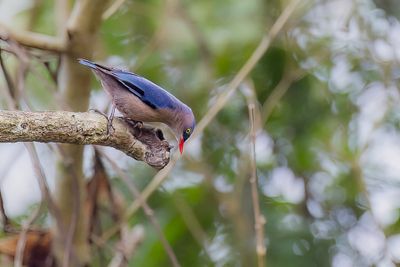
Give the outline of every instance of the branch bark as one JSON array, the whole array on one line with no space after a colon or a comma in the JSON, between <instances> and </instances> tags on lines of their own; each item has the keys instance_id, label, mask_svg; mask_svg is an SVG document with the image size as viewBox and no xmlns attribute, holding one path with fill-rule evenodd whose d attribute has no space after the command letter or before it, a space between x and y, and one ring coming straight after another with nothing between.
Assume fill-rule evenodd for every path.
<instances>
[{"instance_id":1,"label":"branch bark","mask_svg":"<svg viewBox=\"0 0 400 267\"><path fill-rule=\"evenodd\" d=\"M87 112L82 113L76 112L59 111L39 112L11 111L0 111L0 142L53 142L83 145L89 144L107 146L113 147L123 152L129 156L139 161L143 161L149 165L157 169L161 169L168 164L170 156L170 147L167 141L164 140L161 130L143 126L144 127L136 126L120 118L114 118L113 123L114 130L108 136L107 131L107 119L102 115L97 113Z\"/></svg>"}]
</instances>

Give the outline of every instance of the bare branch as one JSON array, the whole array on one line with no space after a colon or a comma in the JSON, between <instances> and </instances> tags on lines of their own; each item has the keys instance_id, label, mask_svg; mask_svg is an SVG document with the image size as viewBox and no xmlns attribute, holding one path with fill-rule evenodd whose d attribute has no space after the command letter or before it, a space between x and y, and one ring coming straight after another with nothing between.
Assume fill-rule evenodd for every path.
<instances>
[{"instance_id":1,"label":"bare branch","mask_svg":"<svg viewBox=\"0 0 400 267\"><path fill-rule=\"evenodd\" d=\"M109 135L107 135L107 120L103 115L88 112L80 113L62 111L44 112L6 111L0 111L0 142L52 142L76 144L89 144L106 146L110 146L120 150L134 159L145 162L155 168L160 169L164 167L168 164L170 157L170 147L167 141L163 139L161 130L147 127L136 127L126 123L123 119L115 118L113 122L114 131Z\"/></svg>"},{"instance_id":2,"label":"bare branch","mask_svg":"<svg viewBox=\"0 0 400 267\"><path fill-rule=\"evenodd\" d=\"M262 110L262 121L264 125L268 120L270 116L279 102L293 83L294 82L302 78L306 73L303 69L292 71L294 70L289 69L284 75L280 81L269 95L265 102L264 102Z\"/></svg>"},{"instance_id":3,"label":"bare branch","mask_svg":"<svg viewBox=\"0 0 400 267\"><path fill-rule=\"evenodd\" d=\"M143 241L145 233L144 232L144 227L141 225L136 225L130 229L127 227L122 227L123 234L120 243L121 249L115 252L111 261L107 267L122 267L127 265L125 260L132 257L140 243Z\"/></svg>"},{"instance_id":4,"label":"bare branch","mask_svg":"<svg viewBox=\"0 0 400 267\"><path fill-rule=\"evenodd\" d=\"M6 233L10 230L11 226L11 224L10 219L9 219L5 210L3 198L1 190L0 191L0 208L1 220L3 225L3 229L2 229L4 233Z\"/></svg>"},{"instance_id":5,"label":"bare branch","mask_svg":"<svg viewBox=\"0 0 400 267\"><path fill-rule=\"evenodd\" d=\"M102 15L102 19L105 20L112 16L120 7L124 4L125 0L116 0Z\"/></svg>"},{"instance_id":6,"label":"bare branch","mask_svg":"<svg viewBox=\"0 0 400 267\"><path fill-rule=\"evenodd\" d=\"M14 267L22 267L23 265L23 260L24 256L25 248L27 241L29 229L32 225L39 217L42 211L44 206L44 202L42 201L39 206L34 212L30 214L29 218L24 223L17 242L15 256L14 263Z\"/></svg>"},{"instance_id":7,"label":"bare branch","mask_svg":"<svg viewBox=\"0 0 400 267\"><path fill-rule=\"evenodd\" d=\"M0 24L0 39L5 40L13 39L18 43L24 46L35 48L48 51L59 52L65 52L65 46L62 39L60 38L38 33L28 31L20 30L16 30L9 27L1 23Z\"/></svg>"},{"instance_id":8,"label":"bare branch","mask_svg":"<svg viewBox=\"0 0 400 267\"><path fill-rule=\"evenodd\" d=\"M256 251L258 263L258 267L262 267L266 265L265 264L266 248L264 242L264 231L265 217L261 213L259 201L258 188L258 182L256 162L256 154L255 150L256 146L255 113L255 103L249 103L248 110L249 108L249 113L251 130L250 134L251 138L251 175L249 181L251 185L252 202L254 214L254 225L255 229L256 241Z\"/></svg>"}]
</instances>

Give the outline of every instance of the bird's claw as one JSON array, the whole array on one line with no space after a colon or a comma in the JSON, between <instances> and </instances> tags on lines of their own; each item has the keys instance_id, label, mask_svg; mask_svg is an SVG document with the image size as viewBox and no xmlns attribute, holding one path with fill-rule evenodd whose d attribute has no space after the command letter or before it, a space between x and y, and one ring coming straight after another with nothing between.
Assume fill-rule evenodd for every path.
<instances>
[{"instance_id":1,"label":"bird's claw","mask_svg":"<svg viewBox=\"0 0 400 267\"><path fill-rule=\"evenodd\" d=\"M97 109L93 108L89 109L89 111L95 112L101 114L99 115L103 115L106 118L107 122L107 128L106 132L107 136L108 136L114 133L115 131L115 129L112 124L113 116L107 116L107 114Z\"/></svg>"},{"instance_id":2,"label":"bird's claw","mask_svg":"<svg viewBox=\"0 0 400 267\"><path fill-rule=\"evenodd\" d=\"M123 117L121 118L127 122L127 123L136 128L140 128L139 129L143 128L143 123L142 121L138 121L130 119L130 118Z\"/></svg>"},{"instance_id":3,"label":"bird's claw","mask_svg":"<svg viewBox=\"0 0 400 267\"><path fill-rule=\"evenodd\" d=\"M115 131L115 129L112 124L112 120L108 119L107 125L107 129L106 133L108 136L113 134Z\"/></svg>"},{"instance_id":4,"label":"bird's claw","mask_svg":"<svg viewBox=\"0 0 400 267\"><path fill-rule=\"evenodd\" d=\"M123 117L120 118L125 121L133 130L134 128L135 135L136 137L140 137L142 134L143 122L139 121L136 121L129 118Z\"/></svg>"}]
</instances>

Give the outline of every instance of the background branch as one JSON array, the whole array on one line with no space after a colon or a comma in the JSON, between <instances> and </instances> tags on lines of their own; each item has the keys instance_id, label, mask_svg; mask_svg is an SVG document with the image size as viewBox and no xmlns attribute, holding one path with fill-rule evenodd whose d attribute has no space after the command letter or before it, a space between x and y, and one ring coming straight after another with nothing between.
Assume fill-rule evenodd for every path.
<instances>
[{"instance_id":1,"label":"background branch","mask_svg":"<svg viewBox=\"0 0 400 267\"><path fill-rule=\"evenodd\" d=\"M74 3L65 25L65 31L59 29L60 34L62 33L65 42L66 52L61 55L61 63L57 78L58 87L68 110L73 111L84 111L88 110L89 99L90 95L90 82L92 77L92 73L79 64L76 59L80 57L91 59L96 42L97 34L101 24L101 15L108 4L109 0L81 0ZM89 248L86 237L88 236L87 229L87 217L82 207L86 198L85 193L85 178L82 170L83 164L83 147L74 145L62 145L58 147L62 150L62 158L59 162L57 185L57 201L62 213L62 220L70 222L69 236L72 236L72 243L63 242L63 233L56 234L54 249L58 262L63 262L63 266L70 266L69 258L65 251L72 249L71 255L75 253L77 256L79 264L74 264L74 266L84 266L90 262L89 252ZM73 205L71 205L71 195L77 196L73 200Z\"/></svg>"},{"instance_id":2,"label":"background branch","mask_svg":"<svg viewBox=\"0 0 400 267\"><path fill-rule=\"evenodd\" d=\"M60 52L60 53L65 51L65 46L61 38L55 37L49 35L38 33L22 30L16 30L11 28L7 26L0 22L0 39L5 40L11 39L14 40L20 44L28 47L55 52Z\"/></svg>"}]
</instances>

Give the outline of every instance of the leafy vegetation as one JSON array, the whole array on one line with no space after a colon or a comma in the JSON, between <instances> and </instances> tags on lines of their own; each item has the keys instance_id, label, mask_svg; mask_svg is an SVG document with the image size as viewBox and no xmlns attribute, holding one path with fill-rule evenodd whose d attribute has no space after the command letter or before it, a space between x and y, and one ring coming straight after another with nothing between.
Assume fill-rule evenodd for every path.
<instances>
[{"instance_id":1,"label":"leafy vegetation","mask_svg":"<svg viewBox=\"0 0 400 267\"><path fill-rule=\"evenodd\" d=\"M149 215L158 222L181 266L262 266L256 252L256 241L260 234L255 228L254 203L250 180L253 173L251 127L256 129L255 149L260 213L265 220L263 240L266 247L265 261L267 266L393 266L400 263L399 238L399 164L400 155L399 130L399 67L400 27L398 9L391 8L391 1L301 1L285 20L284 25L275 38L269 34L291 1L232 0L226 1L141 0L127 1L111 16L103 21L96 42L92 44L94 60L134 71L164 87L192 108L198 121L202 120L230 87L231 83L265 36L271 37L271 43L266 51L215 117L188 142L183 156L174 165L168 177L147 202L153 213ZM36 110L63 109L57 100L57 86L43 63L43 57L55 71L59 58L58 54L41 52L39 59L31 48L25 86L26 100ZM137 247L128 254L127 266L170 266L172 259L145 210L139 209L125 218L127 228L143 227L143 234ZM91 266L106 266L115 256L121 236L116 233L104 239L104 234L117 223L111 216L109 203L103 203L107 208L97 222L94 234L100 239L91 244ZM52 1L35 1L34 8L19 12L14 19L32 31L52 33L57 31ZM143 191L156 174L156 170L107 149L104 153L118 162L132 181ZM106 159L102 161L123 214L135 198L118 172ZM98 82L93 79L91 105L106 110L108 99ZM10 70L15 64L14 56L1 51ZM93 149L86 146L85 162L91 166ZM56 163L48 157L41 158L44 169ZM255 102L255 121L248 113ZM46 154L55 153L42 145L37 145ZM40 221L40 227L48 227L45 221ZM6 107L6 99L1 97L2 106ZM93 171L92 167L87 167L87 175ZM35 24L26 25L34 17ZM1 81L0 86L6 89L6 83Z\"/></svg>"}]
</instances>

